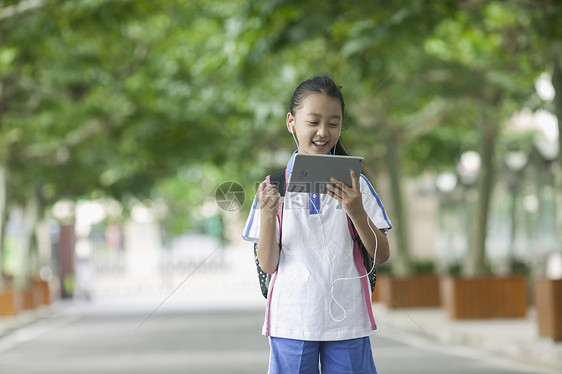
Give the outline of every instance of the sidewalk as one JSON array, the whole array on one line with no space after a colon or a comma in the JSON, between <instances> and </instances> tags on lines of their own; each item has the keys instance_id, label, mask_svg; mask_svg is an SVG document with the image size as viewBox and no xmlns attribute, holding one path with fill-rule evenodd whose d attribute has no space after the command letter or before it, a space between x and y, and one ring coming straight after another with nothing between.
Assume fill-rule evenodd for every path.
<instances>
[{"instance_id":1,"label":"sidewalk","mask_svg":"<svg viewBox=\"0 0 562 374\"><path fill-rule=\"evenodd\" d=\"M538 367L552 369L562 372L562 342L556 343L549 339L538 336L534 310L530 309L528 315L525 319L508 319L474 320L453 321L448 318L445 311L439 308L417 309L389 309L381 303L374 303L373 307L374 313L379 329L383 329L387 326L411 333L417 334L447 344L469 347Z\"/></svg>"},{"instance_id":2,"label":"sidewalk","mask_svg":"<svg viewBox=\"0 0 562 374\"><path fill-rule=\"evenodd\" d=\"M18 312L18 314L14 316L0 316L0 339L24 327L32 324L42 319L47 318L55 312L55 308L51 306L44 306L33 310L25 311L23 310Z\"/></svg>"},{"instance_id":3,"label":"sidewalk","mask_svg":"<svg viewBox=\"0 0 562 374\"><path fill-rule=\"evenodd\" d=\"M450 345L469 347L477 350L517 361L540 368L551 369L562 372L562 342L556 343L548 339L539 337L537 333L534 310L530 309L526 319L505 319L454 321L450 320L444 311L438 308L418 309L388 309L383 303L374 303L373 308L379 331L383 331L385 327L392 328L418 335ZM13 317L0 317L0 340L16 331L37 321L59 313L71 313L76 308L81 306L71 303L59 303L31 311L24 311ZM253 302L246 305L248 309L255 310L258 306ZM232 307L239 310L242 306L238 304ZM227 304L222 308L228 308Z\"/></svg>"}]
</instances>

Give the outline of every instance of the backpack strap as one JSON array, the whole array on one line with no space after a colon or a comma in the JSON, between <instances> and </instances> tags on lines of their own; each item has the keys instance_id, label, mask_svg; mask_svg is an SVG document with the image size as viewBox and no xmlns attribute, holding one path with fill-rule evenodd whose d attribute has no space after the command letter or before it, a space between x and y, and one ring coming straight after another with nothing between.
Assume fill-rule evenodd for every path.
<instances>
[{"instance_id":1,"label":"backpack strap","mask_svg":"<svg viewBox=\"0 0 562 374\"><path fill-rule=\"evenodd\" d=\"M272 184L276 185L281 197L284 197L286 192L286 181L287 173L286 169L281 171L277 172L269 176L269 183Z\"/></svg>"},{"instance_id":2,"label":"backpack strap","mask_svg":"<svg viewBox=\"0 0 562 374\"><path fill-rule=\"evenodd\" d=\"M372 273L367 277L367 272L369 271L374 260L370 256L364 247L358 234L349 216L346 214L349 229L354 243L353 254L354 260L362 278L361 279L364 297L372 329L375 330L377 328L372 311L371 302L371 297L374 290L376 279L376 273Z\"/></svg>"},{"instance_id":3,"label":"backpack strap","mask_svg":"<svg viewBox=\"0 0 562 374\"><path fill-rule=\"evenodd\" d=\"M266 182L277 186L277 189L281 196L281 199L279 203L279 207L277 215L279 224L280 246L282 245L282 232L283 210L284 203L283 201L286 191L287 170L283 170L270 175L266 178Z\"/></svg>"},{"instance_id":4,"label":"backpack strap","mask_svg":"<svg viewBox=\"0 0 562 374\"><path fill-rule=\"evenodd\" d=\"M276 173L270 175L266 177L266 183L271 184L275 184L281 196L277 216L279 224L279 239L280 249L282 246L282 230L283 212L283 208L284 204L283 199L285 195L288 176L287 170L283 170ZM265 335L269 337L270 329L270 319L271 297L274 287L277 274L277 270L271 277L268 285L267 296L265 330Z\"/></svg>"}]
</instances>

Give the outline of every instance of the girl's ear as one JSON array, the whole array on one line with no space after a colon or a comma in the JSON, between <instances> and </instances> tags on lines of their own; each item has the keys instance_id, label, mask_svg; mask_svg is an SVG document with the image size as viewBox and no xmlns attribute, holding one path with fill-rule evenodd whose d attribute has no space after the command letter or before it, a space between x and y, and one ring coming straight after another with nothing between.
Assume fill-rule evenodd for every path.
<instances>
[{"instance_id":1,"label":"girl's ear","mask_svg":"<svg viewBox=\"0 0 562 374\"><path fill-rule=\"evenodd\" d=\"M295 120L292 114L289 112L287 115L286 122L287 128L290 133L294 134L294 130Z\"/></svg>"}]
</instances>

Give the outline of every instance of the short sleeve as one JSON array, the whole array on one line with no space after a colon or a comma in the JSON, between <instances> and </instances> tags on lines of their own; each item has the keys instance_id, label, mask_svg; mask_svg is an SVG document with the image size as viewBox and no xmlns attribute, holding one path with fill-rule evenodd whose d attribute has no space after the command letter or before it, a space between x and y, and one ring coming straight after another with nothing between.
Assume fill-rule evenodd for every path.
<instances>
[{"instance_id":1,"label":"short sleeve","mask_svg":"<svg viewBox=\"0 0 562 374\"><path fill-rule=\"evenodd\" d=\"M260 225L261 213L260 208L257 201L257 196L255 196L252 205L250 212L245 224L242 234L242 238L247 241L257 243L259 238L260 232ZM277 234L278 242L280 237L279 226L279 222L277 222Z\"/></svg>"},{"instance_id":2,"label":"short sleeve","mask_svg":"<svg viewBox=\"0 0 562 374\"><path fill-rule=\"evenodd\" d=\"M363 197L363 202L364 208L370 218L377 228L385 230L388 230L392 228L391 222L388 216L380 199L375 190L367 178L362 174L360 180L360 186Z\"/></svg>"},{"instance_id":3,"label":"short sleeve","mask_svg":"<svg viewBox=\"0 0 562 374\"><path fill-rule=\"evenodd\" d=\"M259 237L260 227L260 209L257 203L257 195L253 201L251 210L245 224L242 234L242 238L247 241L257 243Z\"/></svg>"}]
</instances>

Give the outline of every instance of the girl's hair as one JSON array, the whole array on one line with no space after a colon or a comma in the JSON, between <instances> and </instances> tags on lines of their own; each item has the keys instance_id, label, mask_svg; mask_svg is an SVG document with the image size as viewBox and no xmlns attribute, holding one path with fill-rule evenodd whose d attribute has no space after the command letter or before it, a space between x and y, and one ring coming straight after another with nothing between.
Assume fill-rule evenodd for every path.
<instances>
[{"instance_id":1,"label":"girl's hair","mask_svg":"<svg viewBox=\"0 0 562 374\"><path fill-rule=\"evenodd\" d=\"M304 81L295 89L290 102L289 111L294 116L296 111L302 106L303 101L309 94L316 93L320 93L339 100L341 104L342 116L342 122L344 117L344 109L345 105L343 96L341 92L341 86L338 86L330 76L324 75L313 77ZM342 142L341 135L335 147L335 154L342 155L348 155L350 154Z\"/></svg>"}]
</instances>

